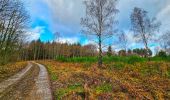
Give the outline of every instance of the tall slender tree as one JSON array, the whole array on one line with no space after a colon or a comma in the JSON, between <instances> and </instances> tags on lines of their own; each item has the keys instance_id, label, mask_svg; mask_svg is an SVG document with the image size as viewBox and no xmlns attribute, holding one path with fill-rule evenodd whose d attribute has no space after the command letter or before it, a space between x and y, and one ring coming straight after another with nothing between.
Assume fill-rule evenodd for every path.
<instances>
[{"instance_id":1,"label":"tall slender tree","mask_svg":"<svg viewBox=\"0 0 170 100\"><path fill-rule=\"evenodd\" d=\"M109 57L112 56L112 47L110 45L108 48L107 54Z\"/></svg>"},{"instance_id":2,"label":"tall slender tree","mask_svg":"<svg viewBox=\"0 0 170 100\"><path fill-rule=\"evenodd\" d=\"M54 51L53 59L54 59L57 57L55 56L59 56L59 52L60 46L58 45L56 46L55 44L54 46L53 50L54 48L53 53ZM60 37L61 37L59 32L55 32L54 35L54 42L57 43L60 41Z\"/></svg>"},{"instance_id":3,"label":"tall slender tree","mask_svg":"<svg viewBox=\"0 0 170 100\"><path fill-rule=\"evenodd\" d=\"M147 52L145 56L148 57L149 55L149 46L148 46L151 40L152 41L154 39L153 35L154 36L156 35L156 31L158 31L161 24L159 23L161 22L157 22L156 19L157 18L152 18L151 20L148 16L148 12L140 8L135 7L131 15L131 19L132 29L134 32L134 36L136 39L138 41L143 43Z\"/></svg>"},{"instance_id":4,"label":"tall slender tree","mask_svg":"<svg viewBox=\"0 0 170 100\"><path fill-rule=\"evenodd\" d=\"M170 54L170 31L167 31L167 32L163 34L160 38L160 44L162 48L163 49L165 49L163 50L169 54Z\"/></svg>"},{"instance_id":5,"label":"tall slender tree","mask_svg":"<svg viewBox=\"0 0 170 100\"><path fill-rule=\"evenodd\" d=\"M85 17L81 19L81 24L83 28L82 30L83 30L82 32L89 36L95 37L95 41L97 37L98 49L99 53L98 58L98 66L99 68L102 67L102 43L103 43L105 39L107 39L113 35L114 31L114 27L115 19L114 19L116 14L118 13L118 9L116 9L116 4L117 0L85 0L84 3L86 7L86 15Z\"/></svg>"},{"instance_id":6,"label":"tall slender tree","mask_svg":"<svg viewBox=\"0 0 170 100\"><path fill-rule=\"evenodd\" d=\"M124 34L126 33L122 31L119 35L119 41L118 42L120 43L118 43L122 49L125 49L123 50L127 51L128 45L128 39L126 34Z\"/></svg>"}]
</instances>

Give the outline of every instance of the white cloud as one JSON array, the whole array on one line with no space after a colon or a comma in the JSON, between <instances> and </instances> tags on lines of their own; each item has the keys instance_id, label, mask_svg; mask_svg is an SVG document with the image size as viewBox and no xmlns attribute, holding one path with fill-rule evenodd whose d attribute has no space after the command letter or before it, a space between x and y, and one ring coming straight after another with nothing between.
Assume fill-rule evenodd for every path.
<instances>
[{"instance_id":1,"label":"white cloud","mask_svg":"<svg viewBox=\"0 0 170 100\"><path fill-rule=\"evenodd\" d=\"M90 40L86 40L83 45L86 45L91 44L96 46L97 48L98 46L98 44L94 41Z\"/></svg>"},{"instance_id":2,"label":"white cloud","mask_svg":"<svg viewBox=\"0 0 170 100\"><path fill-rule=\"evenodd\" d=\"M48 22L50 28L52 28L52 31L56 31L61 32L62 35L66 37L74 37L72 38L60 38L61 42L67 42L74 43L79 42L80 39L76 33L78 33L80 29L80 19L85 13L85 8L82 4L82 0L31 0L28 2L33 2L31 6L35 5L34 6L31 10L31 16L34 16L43 19ZM160 32L168 30L170 25L170 16L169 18L170 12L170 0L119 0L119 2L117 6L120 11L120 12L116 18L118 19L119 23L118 27L122 30L125 30L125 34L126 32L128 36L128 40L130 41L129 46L131 48L142 46L141 44L137 44L134 38L133 37L132 32L126 30L129 30L131 26L130 23L130 15L134 7L139 7L144 9L150 13L148 14L152 17L157 17L158 20L162 21L162 24ZM43 30L42 28L35 28L29 31L30 32L28 33L32 35L30 40L35 40L39 38L41 32L38 31ZM46 5L50 9L46 9L50 11L43 10L47 8L45 8L40 5L39 6L37 5L41 3L40 2ZM87 44L91 42L92 41L87 41L83 44ZM42 16L44 14L47 16Z\"/></svg>"},{"instance_id":3,"label":"white cloud","mask_svg":"<svg viewBox=\"0 0 170 100\"><path fill-rule=\"evenodd\" d=\"M134 36L134 32L132 31L126 30L124 31L127 37L126 36L127 40L127 49L133 49L139 47L139 48L143 46L141 44L137 42L137 40ZM116 47L118 50L121 49L120 46L119 41L116 42Z\"/></svg>"},{"instance_id":4,"label":"white cloud","mask_svg":"<svg viewBox=\"0 0 170 100\"><path fill-rule=\"evenodd\" d=\"M45 32L44 31L44 28L46 27L38 26L33 29L28 30L26 34L27 38L27 42L28 41L38 40L40 37L41 33Z\"/></svg>"},{"instance_id":5,"label":"white cloud","mask_svg":"<svg viewBox=\"0 0 170 100\"><path fill-rule=\"evenodd\" d=\"M63 37L59 38L55 41L57 42L64 43L74 44L75 43L79 43L79 38L75 37L71 38L61 38Z\"/></svg>"}]
</instances>

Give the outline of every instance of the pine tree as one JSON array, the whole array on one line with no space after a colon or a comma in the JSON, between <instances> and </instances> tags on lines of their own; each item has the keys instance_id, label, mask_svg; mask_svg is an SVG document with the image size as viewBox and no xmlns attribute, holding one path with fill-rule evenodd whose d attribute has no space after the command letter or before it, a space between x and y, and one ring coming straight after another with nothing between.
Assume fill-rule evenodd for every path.
<instances>
[{"instance_id":1,"label":"pine tree","mask_svg":"<svg viewBox=\"0 0 170 100\"><path fill-rule=\"evenodd\" d=\"M112 47L110 45L108 48L107 55L110 57L112 54Z\"/></svg>"}]
</instances>

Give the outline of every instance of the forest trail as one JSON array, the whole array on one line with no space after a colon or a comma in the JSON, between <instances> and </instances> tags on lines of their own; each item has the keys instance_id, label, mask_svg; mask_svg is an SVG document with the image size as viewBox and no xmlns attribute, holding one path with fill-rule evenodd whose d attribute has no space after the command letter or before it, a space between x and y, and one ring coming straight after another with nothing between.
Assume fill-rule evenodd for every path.
<instances>
[{"instance_id":1,"label":"forest trail","mask_svg":"<svg viewBox=\"0 0 170 100\"><path fill-rule=\"evenodd\" d=\"M12 76L6 80L0 83L0 100L52 100L52 94L50 86L50 83L47 70L46 70L45 66L42 65L37 63L31 62L32 63L28 63L27 67L22 70L13 76Z\"/></svg>"}]
</instances>

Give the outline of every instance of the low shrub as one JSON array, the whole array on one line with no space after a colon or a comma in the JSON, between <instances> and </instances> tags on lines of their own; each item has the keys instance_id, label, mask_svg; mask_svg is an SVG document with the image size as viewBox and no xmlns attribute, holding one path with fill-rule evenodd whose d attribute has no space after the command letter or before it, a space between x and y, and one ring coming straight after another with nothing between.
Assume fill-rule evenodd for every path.
<instances>
[{"instance_id":1,"label":"low shrub","mask_svg":"<svg viewBox=\"0 0 170 100\"><path fill-rule=\"evenodd\" d=\"M137 62L142 62L146 61L146 58L144 58L136 56L130 56L128 60L127 59L127 63L132 64L136 63Z\"/></svg>"},{"instance_id":2,"label":"low shrub","mask_svg":"<svg viewBox=\"0 0 170 100\"><path fill-rule=\"evenodd\" d=\"M59 57L55 60L63 62L97 62L97 57L72 57L68 58L64 57Z\"/></svg>"},{"instance_id":3,"label":"low shrub","mask_svg":"<svg viewBox=\"0 0 170 100\"><path fill-rule=\"evenodd\" d=\"M166 52L162 51L161 51L156 55L159 57L167 57L167 56Z\"/></svg>"},{"instance_id":4,"label":"low shrub","mask_svg":"<svg viewBox=\"0 0 170 100\"><path fill-rule=\"evenodd\" d=\"M170 69L167 73L168 78L170 78Z\"/></svg>"},{"instance_id":5,"label":"low shrub","mask_svg":"<svg viewBox=\"0 0 170 100\"><path fill-rule=\"evenodd\" d=\"M103 62L105 63L120 62L126 63L129 64L133 64L139 62L147 62L148 60L149 59L138 56L132 55L134 56L122 56L124 57L120 56L104 56L103 58ZM98 57L67 57L59 56L61 57L57 57L56 60L59 61L63 62L67 62L80 63L78 62L83 63L83 62L96 63L98 61ZM170 56L162 57L156 56L154 57L150 57L149 60L152 61L170 61Z\"/></svg>"}]
</instances>

